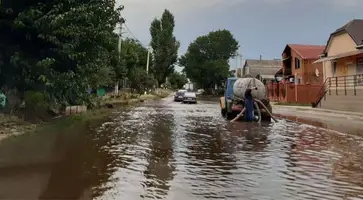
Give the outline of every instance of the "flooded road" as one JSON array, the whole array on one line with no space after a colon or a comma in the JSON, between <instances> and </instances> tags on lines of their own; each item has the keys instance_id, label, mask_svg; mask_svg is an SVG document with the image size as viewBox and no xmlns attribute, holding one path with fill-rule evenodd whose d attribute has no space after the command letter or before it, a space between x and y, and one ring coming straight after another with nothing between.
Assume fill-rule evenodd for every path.
<instances>
[{"instance_id":1,"label":"flooded road","mask_svg":"<svg viewBox=\"0 0 363 200\"><path fill-rule=\"evenodd\" d=\"M196 199L246 199L255 200L274 199L279 200L318 199L363 199L363 138L282 120L277 123L229 123L221 117L218 103L214 101L201 101L196 105L186 105L175 103L170 98L161 101L145 103L126 112L117 113L100 126L90 124L75 133L46 134L38 138L38 142L29 143L30 138L15 144L0 144L0 199L7 199L106 199L173 199L177 200ZM5 167L15 163L16 158L20 156L27 157L24 152L36 155L39 161L32 157L31 164L18 162L17 166Z\"/></svg>"}]
</instances>

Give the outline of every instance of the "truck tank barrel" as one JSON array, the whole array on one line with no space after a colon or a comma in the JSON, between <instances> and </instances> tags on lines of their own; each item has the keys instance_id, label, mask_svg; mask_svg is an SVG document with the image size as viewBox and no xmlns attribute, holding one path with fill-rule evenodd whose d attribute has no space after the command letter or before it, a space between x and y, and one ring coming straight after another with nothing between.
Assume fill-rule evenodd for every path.
<instances>
[{"instance_id":1,"label":"truck tank barrel","mask_svg":"<svg viewBox=\"0 0 363 200\"><path fill-rule=\"evenodd\" d=\"M259 100L262 100L266 98L266 89L264 84L259 80L255 78L240 78L236 80L233 86L233 95L239 98L244 98L244 96L246 89L250 86L255 87L258 89L256 90L252 90L252 94L253 98L255 98Z\"/></svg>"}]
</instances>

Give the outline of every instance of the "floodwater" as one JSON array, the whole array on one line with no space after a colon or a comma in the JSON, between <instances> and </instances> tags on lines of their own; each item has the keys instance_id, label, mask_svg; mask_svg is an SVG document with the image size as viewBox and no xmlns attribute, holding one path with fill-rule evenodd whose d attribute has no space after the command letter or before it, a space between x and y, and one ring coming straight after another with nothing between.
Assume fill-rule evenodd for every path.
<instances>
[{"instance_id":1,"label":"floodwater","mask_svg":"<svg viewBox=\"0 0 363 200\"><path fill-rule=\"evenodd\" d=\"M274 199L278 200L333 199L363 199L363 138L283 120L276 123L229 123L220 116L219 105L214 101L201 101L195 105L187 105L173 102L171 98L160 101L147 103L129 110L116 113L101 125L89 124L76 133L50 133L38 137L39 142L28 142L33 140L29 137L19 142L13 141L0 145L0 199L78 199L82 200L141 199L173 199L177 200L212 199L242 199L255 200Z\"/></svg>"}]
</instances>

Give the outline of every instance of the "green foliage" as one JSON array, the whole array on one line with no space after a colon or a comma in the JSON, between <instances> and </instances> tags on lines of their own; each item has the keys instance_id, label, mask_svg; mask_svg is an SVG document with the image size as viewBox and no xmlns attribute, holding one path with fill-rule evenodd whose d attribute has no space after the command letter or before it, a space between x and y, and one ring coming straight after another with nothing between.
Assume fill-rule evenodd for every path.
<instances>
[{"instance_id":1,"label":"green foliage","mask_svg":"<svg viewBox=\"0 0 363 200\"><path fill-rule=\"evenodd\" d=\"M169 10L165 10L160 20L156 19L152 22L150 28L151 40L150 44L153 50L153 56L154 64L150 66L152 66L151 70L155 77L158 82L158 85L164 84L167 77L174 72L174 65L177 61L177 53L181 43L178 42L173 34L175 25L174 16Z\"/></svg>"},{"instance_id":2,"label":"green foliage","mask_svg":"<svg viewBox=\"0 0 363 200\"><path fill-rule=\"evenodd\" d=\"M34 91L29 91L25 93L24 102L25 100L25 108L29 111L43 111L47 109L48 107L47 101L45 95L42 93Z\"/></svg>"},{"instance_id":3,"label":"green foliage","mask_svg":"<svg viewBox=\"0 0 363 200\"><path fill-rule=\"evenodd\" d=\"M179 89L183 87L187 82L188 84L188 81L185 75L177 72L173 72L170 76L169 74L168 80L168 84L170 84L170 87L174 89Z\"/></svg>"},{"instance_id":4,"label":"green foliage","mask_svg":"<svg viewBox=\"0 0 363 200\"><path fill-rule=\"evenodd\" d=\"M185 55L181 56L179 60L179 64L184 67L184 71L191 80L199 85L204 88L214 88L214 84L221 85L230 74L229 71L229 66L228 62L230 58L234 57L236 52L238 48L238 43L233 36L228 30L218 30L209 33L206 35L198 37L195 41L190 44L187 51Z\"/></svg>"},{"instance_id":5,"label":"green foliage","mask_svg":"<svg viewBox=\"0 0 363 200\"><path fill-rule=\"evenodd\" d=\"M133 39L127 39L123 41L122 42L122 50L121 52L122 64L124 67L124 73L125 73L127 77L131 76L135 68L145 69L144 70L146 74L146 70L147 58L148 50L144 47L137 41Z\"/></svg>"},{"instance_id":6,"label":"green foliage","mask_svg":"<svg viewBox=\"0 0 363 200\"><path fill-rule=\"evenodd\" d=\"M87 93L88 87L96 87L100 85L108 84L115 75L115 66L120 63L112 63L116 47L114 30L116 25L120 20L120 9L115 9L115 0L101 0L97 1L85 0L72 0L42 1L8 0L3 2L0 12L1 19L0 24L0 47L7 50L0 52L0 87L5 86L16 89L21 92L30 91L38 91L45 94L47 99L64 105L88 102L90 99Z\"/></svg>"},{"instance_id":7,"label":"green foliage","mask_svg":"<svg viewBox=\"0 0 363 200\"><path fill-rule=\"evenodd\" d=\"M153 75L147 74L145 70L140 68L134 68L134 69L130 71L130 77L129 75L130 84L131 88L135 89L137 92L141 93L145 91L153 88L156 84L157 83Z\"/></svg>"},{"instance_id":8,"label":"green foliage","mask_svg":"<svg viewBox=\"0 0 363 200\"><path fill-rule=\"evenodd\" d=\"M146 71L146 66L148 50L135 40L129 39L123 40L121 54L118 51L118 35L114 33L117 23L121 22L120 14L121 8L115 9L116 1L113 0L2 0L0 11L0 62L0 88L6 88L17 91L16 95L20 101L25 100L28 105L40 106L33 99L40 98L53 107L64 107L68 105L90 104L96 99L86 91L90 88L109 87L124 79L129 79L130 87L139 92L142 92L164 82L166 77L174 71L174 65L177 60L177 53L179 45L173 34L175 24L173 15L166 9L160 20L155 19L150 28L152 38L151 45L153 49L153 55L150 60L150 75Z\"/></svg>"}]
</instances>

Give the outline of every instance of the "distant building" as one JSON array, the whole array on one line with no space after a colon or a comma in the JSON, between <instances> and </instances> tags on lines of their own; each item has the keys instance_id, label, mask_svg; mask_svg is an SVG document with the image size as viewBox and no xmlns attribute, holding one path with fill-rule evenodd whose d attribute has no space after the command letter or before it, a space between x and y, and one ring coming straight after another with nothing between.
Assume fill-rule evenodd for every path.
<instances>
[{"instance_id":1,"label":"distant building","mask_svg":"<svg viewBox=\"0 0 363 200\"><path fill-rule=\"evenodd\" d=\"M272 80L275 80L275 74L280 70L282 66L282 62L280 59L268 60L263 60L261 55L260 59L246 59L242 72L242 77L253 77L258 79L265 83Z\"/></svg>"},{"instance_id":2,"label":"distant building","mask_svg":"<svg viewBox=\"0 0 363 200\"><path fill-rule=\"evenodd\" d=\"M195 87L194 89L194 83L192 83L188 78L188 83L185 84L183 88L187 90L189 90L194 91Z\"/></svg>"}]
</instances>

